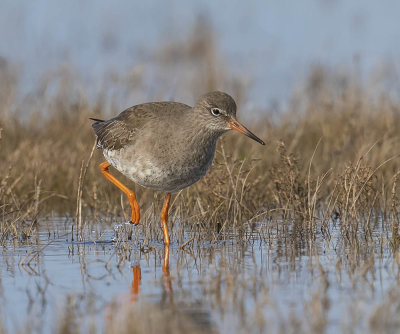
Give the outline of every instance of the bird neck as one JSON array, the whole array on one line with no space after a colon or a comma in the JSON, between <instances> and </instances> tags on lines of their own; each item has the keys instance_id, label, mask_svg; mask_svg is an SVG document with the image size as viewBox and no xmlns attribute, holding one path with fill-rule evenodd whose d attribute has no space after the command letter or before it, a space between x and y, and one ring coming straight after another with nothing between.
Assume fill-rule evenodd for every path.
<instances>
[{"instance_id":1,"label":"bird neck","mask_svg":"<svg viewBox=\"0 0 400 334\"><path fill-rule=\"evenodd\" d=\"M208 146L209 145L213 145L217 140L225 131L217 131L208 127L206 122L200 118L195 120L197 121L193 123L193 118L189 119L188 116L188 124L184 127L187 132L187 138L196 143Z\"/></svg>"},{"instance_id":2,"label":"bird neck","mask_svg":"<svg viewBox=\"0 0 400 334\"><path fill-rule=\"evenodd\" d=\"M193 137L194 135L197 138L209 142L215 142L222 134L227 131L223 129L218 129L211 126L209 117L200 110L198 110L195 105L190 112L186 113L186 120L189 125L185 128L191 129ZM192 121L195 120L195 122Z\"/></svg>"}]
</instances>

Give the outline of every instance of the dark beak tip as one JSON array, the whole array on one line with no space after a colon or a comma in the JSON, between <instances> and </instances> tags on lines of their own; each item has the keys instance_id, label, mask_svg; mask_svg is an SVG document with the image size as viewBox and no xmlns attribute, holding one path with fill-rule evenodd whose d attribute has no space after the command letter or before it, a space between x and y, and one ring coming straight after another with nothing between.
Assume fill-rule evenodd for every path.
<instances>
[{"instance_id":1,"label":"dark beak tip","mask_svg":"<svg viewBox=\"0 0 400 334\"><path fill-rule=\"evenodd\" d=\"M259 139L253 139L262 145L265 146L266 145L264 141L258 138Z\"/></svg>"},{"instance_id":2,"label":"dark beak tip","mask_svg":"<svg viewBox=\"0 0 400 334\"><path fill-rule=\"evenodd\" d=\"M264 146L266 145L265 142L258 137L252 134L247 137L249 137L260 144Z\"/></svg>"},{"instance_id":3,"label":"dark beak tip","mask_svg":"<svg viewBox=\"0 0 400 334\"><path fill-rule=\"evenodd\" d=\"M266 145L265 142L258 137L251 133L247 133L249 134L244 134L247 136L260 144L264 146Z\"/></svg>"}]
</instances>

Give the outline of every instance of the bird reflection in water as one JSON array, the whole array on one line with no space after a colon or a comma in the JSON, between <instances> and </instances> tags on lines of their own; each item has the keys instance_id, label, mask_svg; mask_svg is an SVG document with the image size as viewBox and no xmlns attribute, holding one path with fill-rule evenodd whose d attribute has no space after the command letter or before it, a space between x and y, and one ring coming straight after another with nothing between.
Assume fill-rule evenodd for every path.
<instances>
[{"instance_id":1,"label":"bird reflection in water","mask_svg":"<svg viewBox=\"0 0 400 334\"><path fill-rule=\"evenodd\" d=\"M170 249L169 245L165 245L164 250L164 255L162 271L165 282L166 291L169 295L169 300L172 304L173 299L172 298L173 291L172 286L170 274L169 261L169 257ZM141 276L141 272L140 263L132 267L133 278L131 286L131 293L130 302L134 302L138 301L139 291L140 293Z\"/></svg>"},{"instance_id":2,"label":"bird reflection in water","mask_svg":"<svg viewBox=\"0 0 400 334\"><path fill-rule=\"evenodd\" d=\"M120 298L116 304L110 306L107 318L107 326L110 332L120 332L126 329L131 330L133 326L138 328L138 332L178 333L215 333L211 319L211 314L209 309L197 303L195 308L192 304L188 305L181 301L176 304L170 273L169 259L170 255L170 249L167 244L164 249L162 269L163 277L161 298L160 303L146 302L145 291L141 292L142 282L141 268L139 264L132 267L132 273L133 277L129 292Z\"/></svg>"},{"instance_id":3,"label":"bird reflection in water","mask_svg":"<svg viewBox=\"0 0 400 334\"><path fill-rule=\"evenodd\" d=\"M109 327L118 326L125 318L125 322L129 318L131 313L137 306L140 308L139 298L142 275L139 261L137 265L132 266L132 273L133 277L129 293L118 296L118 299L107 307L105 311L105 318L107 321ZM169 260L170 250L168 245L164 245L164 253L162 270L165 283L165 287L163 290L161 304L167 303L171 306L173 305L172 286L170 275Z\"/></svg>"}]
</instances>

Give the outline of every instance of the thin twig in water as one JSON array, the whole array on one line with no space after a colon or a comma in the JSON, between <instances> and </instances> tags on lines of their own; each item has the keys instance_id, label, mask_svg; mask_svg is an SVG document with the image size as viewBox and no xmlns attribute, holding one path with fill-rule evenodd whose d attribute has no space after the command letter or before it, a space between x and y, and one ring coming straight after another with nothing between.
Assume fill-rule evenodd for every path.
<instances>
[{"instance_id":1,"label":"thin twig in water","mask_svg":"<svg viewBox=\"0 0 400 334\"><path fill-rule=\"evenodd\" d=\"M183 244L179 246L179 249L183 250L185 247L186 246L190 243L193 242L194 238L194 236L192 236L189 240L183 243Z\"/></svg>"},{"instance_id":2,"label":"thin twig in water","mask_svg":"<svg viewBox=\"0 0 400 334\"><path fill-rule=\"evenodd\" d=\"M78 235L79 240L81 241L83 240L82 231L82 198L84 182L88 168L97 144L97 140L95 140L91 151L88 160L86 161L86 165L84 165L84 161L82 161L78 185L77 198L76 219L77 225L77 229L76 233L80 233Z\"/></svg>"}]
</instances>

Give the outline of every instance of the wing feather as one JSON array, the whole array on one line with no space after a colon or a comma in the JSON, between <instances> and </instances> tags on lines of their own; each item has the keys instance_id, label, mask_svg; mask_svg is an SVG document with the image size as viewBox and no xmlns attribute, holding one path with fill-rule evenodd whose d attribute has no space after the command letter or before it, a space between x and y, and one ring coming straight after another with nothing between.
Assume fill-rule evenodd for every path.
<instances>
[{"instance_id":1,"label":"wing feather","mask_svg":"<svg viewBox=\"0 0 400 334\"><path fill-rule=\"evenodd\" d=\"M153 118L159 117L163 115L167 112L189 109L191 107L182 103L168 102L154 102L137 105L129 108L120 113L118 116L109 120L102 120L90 118L95 121L92 126L97 137L97 148L105 149L118 150L133 141L138 132Z\"/></svg>"}]
</instances>

